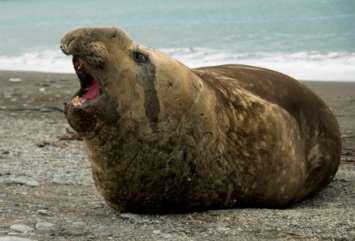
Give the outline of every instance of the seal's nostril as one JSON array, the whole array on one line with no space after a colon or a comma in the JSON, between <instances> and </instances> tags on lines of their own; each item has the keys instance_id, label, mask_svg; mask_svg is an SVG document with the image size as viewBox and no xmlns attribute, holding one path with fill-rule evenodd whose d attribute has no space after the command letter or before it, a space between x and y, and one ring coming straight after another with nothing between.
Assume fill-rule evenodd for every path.
<instances>
[{"instance_id":1,"label":"seal's nostril","mask_svg":"<svg viewBox=\"0 0 355 241\"><path fill-rule=\"evenodd\" d=\"M71 33L68 33L61 39L60 44L60 48L63 52L64 53L68 55L71 54L71 53L73 49L73 45L75 42L75 35L74 37Z\"/></svg>"},{"instance_id":2,"label":"seal's nostril","mask_svg":"<svg viewBox=\"0 0 355 241\"><path fill-rule=\"evenodd\" d=\"M61 44L60 47L60 48L65 54L65 50L63 44Z\"/></svg>"},{"instance_id":3,"label":"seal's nostril","mask_svg":"<svg viewBox=\"0 0 355 241\"><path fill-rule=\"evenodd\" d=\"M68 55L70 50L69 49L68 44L67 44L63 42L61 42L60 47L60 48L64 54Z\"/></svg>"}]
</instances>

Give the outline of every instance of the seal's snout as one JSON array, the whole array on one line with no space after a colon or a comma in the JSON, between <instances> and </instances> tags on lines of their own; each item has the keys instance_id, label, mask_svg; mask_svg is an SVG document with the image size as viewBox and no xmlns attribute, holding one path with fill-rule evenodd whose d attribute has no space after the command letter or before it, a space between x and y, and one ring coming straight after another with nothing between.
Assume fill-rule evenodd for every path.
<instances>
[{"instance_id":1,"label":"seal's snout","mask_svg":"<svg viewBox=\"0 0 355 241\"><path fill-rule=\"evenodd\" d=\"M60 47L64 54L68 55L72 55L74 50L74 46L72 44L76 42L78 39L78 33L75 32L77 31L72 31L68 33L64 35L65 36L61 39L60 46Z\"/></svg>"},{"instance_id":2,"label":"seal's snout","mask_svg":"<svg viewBox=\"0 0 355 241\"><path fill-rule=\"evenodd\" d=\"M123 30L116 28L81 28L69 32L64 35L60 43L60 47L64 53L68 55L79 54L86 49L97 48L97 52L101 54L105 42L114 40L118 43L123 46L128 45L132 43L132 41L129 37Z\"/></svg>"},{"instance_id":3,"label":"seal's snout","mask_svg":"<svg viewBox=\"0 0 355 241\"><path fill-rule=\"evenodd\" d=\"M103 64L108 57L109 53L105 45L106 36L97 29L90 29L84 28L86 29L80 29L69 32L61 39L60 47L63 52L67 55L78 55L84 58L87 58L88 63L92 62L93 65L99 66Z\"/></svg>"},{"instance_id":4,"label":"seal's snout","mask_svg":"<svg viewBox=\"0 0 355 241\"><path fill-rule=\"evenodd\" d=\"M70 55L70 50L69 52L70 48L69 49L68 44L62 39L61 43L60 44L60 48L65 55Z\"/></svg>"}]
</instances>

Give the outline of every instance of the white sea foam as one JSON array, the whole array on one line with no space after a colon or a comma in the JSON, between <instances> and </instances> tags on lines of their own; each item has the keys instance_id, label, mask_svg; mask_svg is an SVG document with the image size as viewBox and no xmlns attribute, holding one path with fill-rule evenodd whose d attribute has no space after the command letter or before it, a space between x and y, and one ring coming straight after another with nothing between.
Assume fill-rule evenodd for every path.
<instances>
[{"instance_id":1,"label":"white sea foam","mask_svg":"<svg viewBox=\"0 0 355 241\"><path fill-rule=\"evenodd\" d=\"M34 52L29 52L16 56L0 56L0 70L15 70L36 71L51 72L66 73L70 73L74 72L71 61L71 57L65 55L59 51L49 50L44 50L42 51Z\"/></svg>"},{"instance_id":2,"label":"white sea foam","mask_svg":"<svg viewBox=\"0 0 355 241\"><path fill-rule=\"evenodd\" d=\"M239 53L225 52L218 50L203 48L183 48L173 49L160 49L173 56L190 67L237 63L264 67L279 71L299 79L308 80L325 80L348 81L355 81L355 53L345 53L331 52L327 53L309 52L285 53ZM66 56L59 51L47 50L36 52L30 52L17 56L0 56L0 69L5 70L25 70L36 71L55 72L72 73L73 69L70 57Z\"/></svg>"},{"instance_id":3,"label":"white sea foam","mask_svg":"<svg viewBox=\"0 0 355 241\"><path fill-rule=\"evenodd\" d=\"M241 53L243 54L221 52L217 50L203 49L167 49L162 51L164 51L172 55L189 66L193 67L224 64L230 64L234 63L258 66L273 69L289 75L295 78L304 80L351 81L355 81L355 53L344 53L332 52L328 53L308 52L286 53Z\"/></svg>"}]
</instances>

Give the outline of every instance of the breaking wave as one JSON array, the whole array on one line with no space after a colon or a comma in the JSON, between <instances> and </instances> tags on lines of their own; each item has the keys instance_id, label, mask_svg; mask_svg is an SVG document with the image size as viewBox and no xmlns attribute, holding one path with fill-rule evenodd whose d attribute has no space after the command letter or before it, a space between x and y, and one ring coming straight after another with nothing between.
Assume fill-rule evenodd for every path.
<instances>
[{"instance_id":1,"label":"breaking wave","mask_svg":"<svg viewBox=\"0 0 355 241\"><path fill-rule=\"evenodd\" d=\"M355 53L337 52L319 53L321 52L307 52L285 53L280 52L266 53L234 53L221 50L204 48L169 48L160 50L174 57L188 66L193 67L215 65L237 63L258 66L276 70L302 80L355 81ZM37 71L67 73L74 73L71 62L71 57L66 56L59 51L49 50L28 52L17 56L0 56L0 69L5 70L14 70Z\"/></svg>"}]
</instances>

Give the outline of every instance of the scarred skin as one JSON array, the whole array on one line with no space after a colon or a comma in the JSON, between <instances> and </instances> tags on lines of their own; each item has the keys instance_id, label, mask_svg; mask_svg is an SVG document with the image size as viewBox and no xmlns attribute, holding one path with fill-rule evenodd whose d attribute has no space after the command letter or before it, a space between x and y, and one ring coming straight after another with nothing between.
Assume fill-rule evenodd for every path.
<instances>
[{"instance_id":1,"label":"scarred skin","mask_svg":"<svg viewBox=\"0 0 355 241\"><path fill-rule=\"evenodd\" d=\"M67 54L80 56L90 67L90 73L99 81L102 93L98 98L84 106L78 107L69 102L65 107L66 116L71 126L83 136L97 189L111 206L122 212L160 213L197 211L209 209L243 207L261 207L282 208L317 193L331 181L337 170L340 158L341 140L336 119L324 102L301 83L283 74L266 69L242 65L227 65L190 69L171 57L133 42L124 31L114 28L85 28L66 33L61 42L61 48ZM136 63L134 53L138 51L147 56L148 62Z\"/></svg>"}]
</instances>

